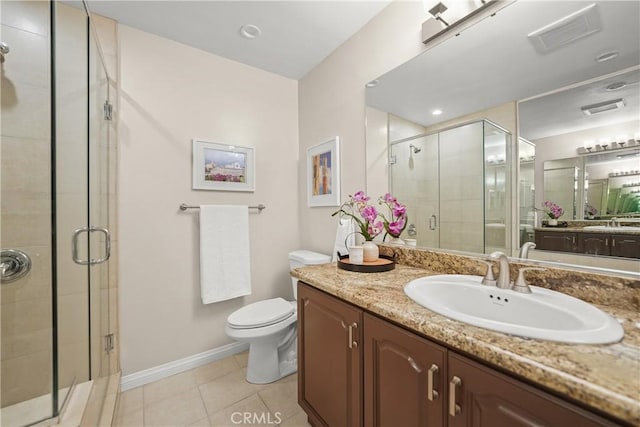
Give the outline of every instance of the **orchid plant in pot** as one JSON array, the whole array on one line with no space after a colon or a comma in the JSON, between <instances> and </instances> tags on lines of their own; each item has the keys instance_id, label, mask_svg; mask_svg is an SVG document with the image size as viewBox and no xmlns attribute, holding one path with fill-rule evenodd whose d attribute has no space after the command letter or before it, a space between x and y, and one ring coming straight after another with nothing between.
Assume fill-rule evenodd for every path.
<instances>
[{"instance_id":1,"label":"orchid plant in pot","mask_svg":"<svg viewBox=\"0 0 640 427\"><path fill-rule=\"evenodd\" d=\"M550 218L547 222L548 225L553 226L557 225L557 221L564 213L564 209L557 204L551 201L546 201L543 203L543 207L541 210Z\"/></svg>"},{"instance_id":2,"label":"orchid plant in pot","mask_svg":"<svg viewBox=\"0 0 640 427\"><path fill-rule=\"evenodd\" d=\"M346 216L353 220L359 229L358 233L362 235L365 240L363 245L364 253L364 261L375 261L379 255L378 247L371 241L385 229L383 221L378 218L379 214L376 208L368 203L370 199L363 191L357 191L354 195L350 195L348 200L342 204L338 210L331 215L334 216L338 215L341 217Z\"/></svg>"},{"instance_id":3,"label":"orchid plant in pot","mask_svg":"<svg viewBox=\"0 0 640 427\"><path fill-rule=\"evenodd\" d=\"M407 223L407 207L389 193L378 198L378 205L385 205L388 209L389 213L388 217L383 214L374 206L369 204L370 198L362 191L358 191L354 195L350 195L348 200L340 206L338 210L332 214L332 216L349 217L356 224L359 229L358 233L366 240L363 245L364 253L364 261L375 261L379 255L378 247L371 241L385 230L385 239L387 235L392 237L390 244L405 244L399 237L406 227Z\"/></svg>"}]
</instances>

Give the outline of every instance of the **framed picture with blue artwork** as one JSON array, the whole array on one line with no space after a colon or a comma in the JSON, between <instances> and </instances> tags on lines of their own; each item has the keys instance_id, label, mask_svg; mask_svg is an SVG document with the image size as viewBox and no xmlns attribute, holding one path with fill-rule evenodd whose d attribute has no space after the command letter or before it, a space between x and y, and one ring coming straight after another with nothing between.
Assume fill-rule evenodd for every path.
<instances>
[{"instance_id":1,"label":"framed picture with blue artwork","mask_svg":"<svg viewBox=\"0 0 640 427\"><path fill-rule=\"evenodd\" d=\"M340 176L339 145L339 136L335 138L307 149L307 188L308 206L312 207L327 206L340 206Z\"/></svg>"}]
</instances>

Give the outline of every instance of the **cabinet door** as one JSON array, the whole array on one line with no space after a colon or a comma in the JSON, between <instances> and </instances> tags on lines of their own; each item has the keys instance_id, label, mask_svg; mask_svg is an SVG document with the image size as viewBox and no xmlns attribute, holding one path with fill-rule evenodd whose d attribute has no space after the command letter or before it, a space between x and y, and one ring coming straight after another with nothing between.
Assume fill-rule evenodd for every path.
<instances>
[{"instance_id":1,"label":"cabinet door","mask_svg":"<svg viewBox=\"0 0 640 427\"><path fill-rule=\"evenodd\" d=\"M362 425L362 352L360 348L362 341L362 311L323 292L299 282L298 287L298 364L299 370L298 393L298 401L307 414L311 424L315 426L350 426L357 427Z\"/></svg>"},{"instance_id":2,"label":"cabinet door","mask_svg":"<svg viewBox=\"0 0 640 427\"><path fill-rule=\"evenodd\" d=\"M606 234L584 233L578 233L578 252L580 253L598 255L610 255L610 236Z\"/></svg>"},{"instance_id":3,"label":"cabinet door","mask_svg":"<svg viewBox=\"0 0 640 427\"><path fill-rule=\"evenodd\" d=\"M536 249L566 252L575 252L577 249L576 233L564 232L558 232L550 231L548 232L535 230L535 237Z\"/></svg>"},{"instance_id":4,"label":"cabinet door","mask_svg":"<svg viewBox=\"0 0 640 427\"><path fill-rule=\"evenodd\" d=\"M574 427L613 426L617 425L548 394L523 383L449 351L448 363L449 383L449 394L447 398L449 405L455 401L455 405L449 407L448 427L492 427L501 426L518 427L522 426L557 427L563 426ZM455 406L459 406L459 412L452 416L452 410ZM460 383L454 386L454 378L460 379Z\"/></svg>"},{"instance_id":5,"label":"cabinet door","mask_svg":"<svg viewBox=\"0 0 640 427\"><path fill-rule=\"evenodd\" d=\"M442 347L432 343L416 335L369 315L365 314L364 319L364 382L365 398L364 409L366 426L443 426L445 409L446 350Z\"/></svg>"},{"instance_id":6,"label":"cabinet door","mask_svg":"<svg viewBox=\"0 0 640 427\"><path fill-rule=\"evenodd\" d=\"M611 246L611 255L614 256L632 258L640 258L640 236L636 235L612 235L611 238L612 239Z\"/></svg>"}]
</instances>

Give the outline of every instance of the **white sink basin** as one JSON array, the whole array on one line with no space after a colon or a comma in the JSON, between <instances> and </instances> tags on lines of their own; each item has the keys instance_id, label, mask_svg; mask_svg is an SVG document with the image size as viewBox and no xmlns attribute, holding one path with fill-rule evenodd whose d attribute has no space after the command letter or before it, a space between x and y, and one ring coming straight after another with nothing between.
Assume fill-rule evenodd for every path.
<instances>
[{"instance_id":1,"label":"white sink basin","mask_svg":"<svg viewBox=\"0 0 640 427\"><path fill-rule=\"evenodd\" d=\"M413 280L405 286L404 291L412 300L430 310L456 320L496 331L524 337L568 343L602 344L616 342L622 339L624 335L623 328L615 319L594 306L576 298L554 291L530 285L532 294L525 294L481 284L482 277L466 275L436 275Z\"/></svg>"},{"instance_id":2,"label":"white sink basin","mask_svg":"<svg viewBox=\"0 0 640 427\"><path fill-rule=\"evenodd\" d=\"M617 226L613 227L607 226L587 226L583 229L589 230L610 231L640 231L640 227L632 226Z\"/></svg>"}]
</instances>

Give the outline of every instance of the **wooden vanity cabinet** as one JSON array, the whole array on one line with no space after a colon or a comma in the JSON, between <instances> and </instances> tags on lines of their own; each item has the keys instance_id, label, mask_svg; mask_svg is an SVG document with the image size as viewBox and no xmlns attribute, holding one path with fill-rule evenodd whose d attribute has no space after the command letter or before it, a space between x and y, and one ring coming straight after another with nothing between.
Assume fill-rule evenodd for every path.
<instances>
[{"instance_id":1,"label":"wooden vanity cabinet","mask_svg":"<svg viewBox=\"0 0 640 427\"><path fill-rule=\"evenodd\" d=\"M584 254L600 255L611 256L610 244L611 236L607 234L585 233L578 233L578 248L577 252Z\"/></svg>"},{"instance_id":2,"label":"wooden vanity cabinet","mask_svg":"<svg viewBox=\"0 0 640 427\"><path fill-rule=\"evenodd\" d=\"M535 230L535 239L536 249L541 250L545 250L565 252L577 252L577 238L576 233L568 232L560 232L552 231L546 232Z\"/></svg>"},{"instance_id":3,"label":"wooden vanity cabinet","mask_svg":"<svg viewBox=\"0 0 640 427\"><path fill-rule=\"evenodd\" d=\"M616 425L598 416L544 392L453 352L449 352L448 362L449 382L448 387L450 404L449 411L453 406L453 411L448 415L448 427L486 427L507 426L511 427L528 426L546 426L551 427L570 426L581 427L612 426Z\"/></svg>"},{"instance_id":4,"label":"wooden vanity cabinet","mask_svg":"<svg viewBox=\"0 0 640 427\"><path fill-rule=\"evenodd\" d=\"M362 352L360 344L362 340L362 310L320 291L298 282L298 402L307 414L310 423L314 426L362 426Z\"/></svg>"},{"instance_id":5,"label":"wooden vanity cabinet","mask_svg":"<svg viewBox=\"0 0 640 427\"><path fill-rule=\"evenodd\" d=\"M459 354L426 338L402 328L299 281L298 289L298 401L307 414L311 426L348 427L377 426L396 427L516 427L520 426L573 427L613 426L618 425L586 410Z\"/></svg>"},{"instance_id":6,"label":"wooden vanity cabinet","mask_svg":"<svg viewBox=\"0 0 640 427\"><path fill-rule=\"evenodd\" d=\"M551 231L535 230L535 241L537 250L545 250L574 253L640 259L640 235L628 234L592 233Z\"/></svg>"},{"instance_id":7,"label":"wooden vanity cabinet","mask_svg":"<svg viewBox=\"0 0 640 427\"><path fill-rule=\"evenodd\" d=\"M365 426L445 426L445 409L446 349L427 340L373 316L364 314L364 416Z\"/></svg>"},{"instance_id":8,"label":"wooden vanity cabinet","mask_svg":"<svg viewBox=\"0 0 640 427\"><path fill-rule=\"evenodd\" d=\"M640 259L640 235L632 235L628 234L624 235L617 235L615 234L611 236L611 255L614 256Z\"/></svg>"}]
</instances>

